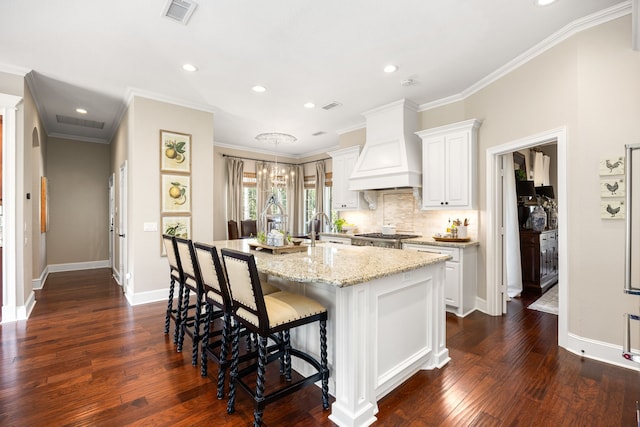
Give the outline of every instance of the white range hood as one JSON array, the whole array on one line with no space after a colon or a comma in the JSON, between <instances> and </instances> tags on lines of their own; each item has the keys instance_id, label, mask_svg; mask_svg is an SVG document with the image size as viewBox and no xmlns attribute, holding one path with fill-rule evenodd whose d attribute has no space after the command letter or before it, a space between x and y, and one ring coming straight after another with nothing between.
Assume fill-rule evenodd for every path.
<instances>
[{"instance_id":1,"label":"white range hood","mask_svg":"<svg viewBox=\"0 0 640 427\"><path fill-rule=\"evenodd\" d=\"M349 179L349 190L356 191L411 187L421 187L422 171L421 142L415 133L418 129L417 105L409 100L404 99L363 113L366 119L366 142Z\"/></svg>"}]
</instances>

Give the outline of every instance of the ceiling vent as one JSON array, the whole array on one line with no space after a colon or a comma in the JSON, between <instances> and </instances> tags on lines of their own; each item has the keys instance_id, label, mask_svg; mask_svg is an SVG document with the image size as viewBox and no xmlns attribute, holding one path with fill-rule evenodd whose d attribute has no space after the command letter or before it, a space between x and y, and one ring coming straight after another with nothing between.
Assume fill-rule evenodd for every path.
<instances>
[{"instance_id":1,"label":"ceiling vent","mask_svg":"<svg viewBox=\"0 0 640 427\"><path fill-rule=\"evenodd\" d=\"M312 136L320 136L325 134L327 133L323 131L319 131L314 133L313 132Z\"/></svg>"},{"instance_id":2,"label":"ceiling vent","mask_svg":"<svg viewBox=\"0 0 640 427\"><path fill-rule=\"evenodd\" d=\"M168 0L168 1L163 10L162 15L173 20L186 25L188 22L191 16L197 7L197 3L191 0L187 1L183 0Z\"/></svg>"},{"instance_id":3,"label":"ceiling vent","mask_svg":"<svg viewBox=\"0 0 640 427\"><path fill-rule=\"evenodd\" d=\"M337 102L334 101L334 102L328 104L322 107L321 108L325 110L330 110L334 108L338 107L342 105L341 103Z\"/></svg>"},{"instance_id":4,"label":"ceiling vent","mask_svg":"<svg viewBox=\"0 0 640 427\"><path fill-rule=\"evenodd\" d=\"M84 127L98 129L103 129L106 122L100 122L91 120L81 119L76 118L68 116L56 115L56 119L58 123L71 125Z\"/></svg>"}]
</instances>

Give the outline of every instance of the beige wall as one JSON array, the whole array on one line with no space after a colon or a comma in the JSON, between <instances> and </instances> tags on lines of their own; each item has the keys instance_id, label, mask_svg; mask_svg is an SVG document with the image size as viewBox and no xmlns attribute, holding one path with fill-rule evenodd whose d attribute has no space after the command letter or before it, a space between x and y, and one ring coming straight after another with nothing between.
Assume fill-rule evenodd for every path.
<instances>
[{"instance_id":1,"label":"beige wall","mask_svg":"<svg viewBox=\"0 0 640 427\"><path fill-rule=\"evenodd\" d=\"M37 111L33 97L26 83L24 83L24 100L23 104L24 112L24 123L22 127L22 138L17 141L23 144L22 163L18 159L18 164L23 163L23 190L17 192L17 197L24 199L23 217L26 228L24 236L27 243L24 249L23 269L24 275L24 295L27 299L33 287L32 280L40 278L46 267L46 249L47 235L40 233L40 178L47 172L45 159L47 143L47 137ZM26 193L30 193L30 199L25 198Z\"/></svg>"},{"instance_id":2,"label":"beige wall","mask_svg":"<svg viewBox=\"0 0 640 427\"><path fill-rule=\"evenodd\" d=\"M489 148L563 126L568 128L567 155L567 206L568 218L564 219L568 235L568 308L569 332L582 337L618 344L622 342L620 317L624 311L633 311L637 304L634 298L622 295L624 232L624 222L603 220L599 213L600 194L599 189L598 162L602 159L624 155L624 143L636 142L640 136L637 120L640 115L640 57L630 46L631 22L627 16L583 32L558 45L465 100L463 118L457 108L451 115L451 122L474 117L483 120L479 136L479 176L480 228L479 297L486 298L485 268L486 216L486 152ZM429 122L428 116L437 116L439 124L447 114L446 107L422 112L422 123Z\"/></svg>"},{"instance_id":3,"label":"beige wall","mask_svg":"<svg viewBox=\"0 0 640 427\"><path fill-rule=\"evenodd\" d=\"M213 240L214 206L219 203L219 196L214 193L213 134L213 114L135 96L129 109L128 178L128 247L129 271L132 277L126 293L141 294L146 292L163 291L168 287L168 268L166 258L161 256L160 176L160 129L192 134L192 170L191 174L192 192L192 238L197 241L209 242ZM143 226L145 222L157 223L158 232L143 232ZM163 293L158 296L166 297Z\"/></svg>"},{"instance_id":4,"label":"beige wall","mask_svg":"<svg viewBox=\"0 0 640 427\"><path fill-rule=\"evenodd\" d=\"M47 243L48 265L109 260L108 194L108 183L110 160L110 147L106 144L93 143L51 137L48 144L47 161L49 188L50 225Z\"/></svg>"}]
</instances>

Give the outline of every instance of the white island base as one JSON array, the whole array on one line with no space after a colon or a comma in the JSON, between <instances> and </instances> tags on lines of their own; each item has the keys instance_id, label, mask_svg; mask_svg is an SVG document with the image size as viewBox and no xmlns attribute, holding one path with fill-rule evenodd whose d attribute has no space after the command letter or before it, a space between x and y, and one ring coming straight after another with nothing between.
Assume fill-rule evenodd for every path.
<instances>
[{"instance_id":1,"label":"white island base","mask_svg":"<svg viewBox=\"0 0 640 427\"><path fill-rule=\"evenodd\" d=\"M309 296L324 304L328 309L328 356L330 372L330 392L336 399L332 405L330 419L339 426L367 426L375 423L378 410L377 401L421 369L440 368L449 361L445 331L444 262L438 262L417 269L379 278L366 282L342 287L323 283L301 283L270 276L269 281L283 289ZM319 356L319 332L316 324L292 331L293 345L316 356ZM304 374L308 373L304 363L294 364L294 369Z\"/></svg>"}]
</instances>

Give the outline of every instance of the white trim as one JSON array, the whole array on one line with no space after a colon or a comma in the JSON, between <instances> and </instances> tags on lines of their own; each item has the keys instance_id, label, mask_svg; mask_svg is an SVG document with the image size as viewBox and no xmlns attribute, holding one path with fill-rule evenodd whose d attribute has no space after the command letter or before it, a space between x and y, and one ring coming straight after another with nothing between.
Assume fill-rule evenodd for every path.
<instances>
[{"instance_id":1,"label":"white trim","mask_svg":"<svg viewBox=\"0 0 640 427\"><path fill-rule=\"evenodd\" d=\"M46 266L43 270L39 278L37 278L32 280L32 289L35 290L39 290L43 289L45 283L49 273L49 266Z\"/></svg>"},{"instance_id":2,"label":"white trim","mask_svg":"<svg viewBox=\"0 0 640 427\"><path fill-rule=\"evenodd\" d=\"M336 130L337 135L342 135L350 132L362 129L366 129L366 122L360 122L362 123L355 124L351 126L344 128Z\"/></svg>"},{"instance_id":3,"label":"white trim","mask_svg":"<svg viewBox=\"0 0 640 427\"><path fill-rule=\"evenodd\" d=\"M623 350L621 345L615 345L597 340L593 340L569 333L568 336L566 349L571 352L582 357L603 362L617 366L634 370L635 371L640 371L640 366L635 362L629 361L622 357ZM634 352L639 350L633 350Z\"/></svg>"},{"instance_id":4,"label":"white trim","mask_svg":"<svg viewBox=\"0 0 640 427\"><path fill-rule=\"evenodd\" d=\"M566 154L567 140L567 127L561 127L497 146L488 148L486 152L486 208L487 222L485 243L486 247L486 313L492 315L502 315L502 295L498 281L499 273L502 269L502 260L498 259L496 245L500 240L500 229L495 212L503 208L498 205L497 195L499 182L497 178L499 173L497 160L499 156L518 150L553 141L557 143L558 186L557 190L558 208L559 281L558 345L566 348L568 331L568 285L569 281L567 245L568 239L567 185L567 158Z\"/></svg>"},{"instance_id":5,"label":"white trim","mask_svg":"<svg viewBox=\"0 0 640 427\"><path fill-rule=\"evenodd\" d=\"M632 13L631 0L627 0L611 7L597 12L572 22L507 63L497 69L461 92L444 98L422 104L418 107L418 112L422 112L463 100L474 94L505 76L533 59L574 35L591 28Z\"/></svg>"},{"instance_id":6,"label":"white trim","mask_svg":"<svg viewBox=\"0 0 640 427\"><path fill-rule=\"evenodd\" d=\"M128 292L124 295L131 306L139 305L161 301L166 301L168 297L169 291L168 287L167 289L163 289L131 294Z\"/></svg>"},{"instance_id":7,"label":"white trim","mask_svg":"<svg viewBox=\"0 0 640 427\"><path fill-rule=\"evenodd\" d=\"M17 310L17 320L24 320L28 319L35 306L36 302L35 297L35 292L31 291L28 298L23 306L19 306Z\"/></svg>"},{"instance_id":8,"label":"white trim","mask_svg":"<svg viewBox=\"0 0 640 427\"><path fill-rule=\"evenodd\" d=\"M17 215L18 211L17 184L17 150L18 146L17 137L17 107L22 102L22 98L18 96L0 93L0 113L3 117L3 144L2 169L4 205L3 210L3 271L2 284L3 288L2 315L3 323L18 320L17 291L18 287L23 285L22 281L18 282L18 262L23 260L17 260L18 238L18 231L22 231L22 226L18 227ZM20 242L22 239L22 234L20 234Z\"/></svg>"},{"instance_id":9,"label":"white trim","mask_svg":"<svg viewBox=\"0 0 640 427\"><path fill-rule=\"evenodd\" d=\"M479 297L476 297L476 300L475 309L482 312L483 313L488 314L487 311L487 304L486 300Z\"/></svg>"},{"instance_id":10,"label":"white trim","mask_svg":"<svg viewBox=\"0 0 640 427\"><path fill-rule=\"evenodd\" d=\"M13 65L12 64L0 63L0 72L17 75L23 77L25 77L31 70L29 69Z\"/></svg>"},{"instance_id":11,"label":"white trim","mask_svg":"<svg viewBox=\"0 0 640 427\"><path fill-rule=\"evenodd\" d=\"M94 269L101 268L110 268L109 260L99 260L101 261L80 262L72 263L56 264L48 265L48 271L51 273L58 272L73 271Z\"/></svg>"}]
</instances>

